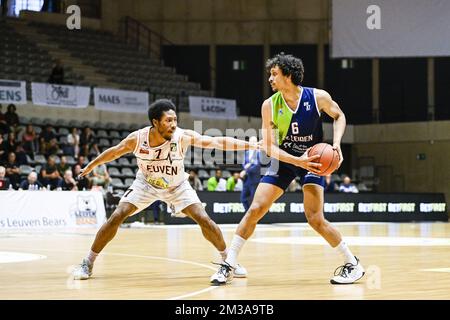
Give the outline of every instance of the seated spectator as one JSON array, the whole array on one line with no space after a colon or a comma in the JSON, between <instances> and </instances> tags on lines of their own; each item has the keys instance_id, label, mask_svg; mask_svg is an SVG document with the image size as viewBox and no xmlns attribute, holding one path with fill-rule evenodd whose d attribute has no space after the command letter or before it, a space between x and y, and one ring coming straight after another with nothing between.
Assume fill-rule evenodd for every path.
<instances>
[{"instance_id":1,"label":"seated spectator","mask_svg":"<svg viewBox=\"0 0 450 320\"><path fill-rule=\"evenodd\" d=\"M80 155L79 156L77 159L77 162L72 166L72 170L74 174L74 177L76 177L75 172L75 166L78 165L81 167L79 168L84 168L86 160L86 158L84 156Z\"/></svg>"},{"instance_id":2,"label":"seated spectator","mask_svg":"<svg viewBox=\"0 0 450 320\"><path fill-rule=\"evenodd\" d=\"M94 149L97 155L100 153L98 148L96 139L93 133L89 127L85 127L83 131L80 136L80 153L84 156L88 156L91 149Z\"/></svg>"},{"instance_id":3,"label":"seated spectator","mask_svg":"<svg viewBox=\"0 0 450 320\"><path fill-rule=\"evenodd\" d=\"M79 136L77 128L72 128L71 132L68 134L67 139L67 144L65 148L64 149L64 153L68 155L70 155L76 158L78 157L79 153L79 148L80 136Z\"/></svg>"},{"instance_id":4,"label":"seated spectator","mask_svg":"<svg viewBox=\"0 0 450 320\"><path fill-rule=\"evenodd\" d=\"M49 124L47 124L44 131L42 131L39 137L39 152L42 154L47 154L47 148L49 144L52 139L56 138L56 135L54 131L52 126Z\"/></svg>"},{"instance_id":5,"label":"seated spectator","mask_svg":"<svg viewBox=\"0 0 450 320\"><path fill-rule=\"evenodd\" d=\"M18 143L16 140L16 136L14 132L10 132L7 137L7 139L5 142L5 150L7 153L8 154L12 152L15 152L18 145Z\"/></svg>"},{"instance_id":6,"label":"seated spectator","mask_svg":"<svg viewBox=\"0 0 450 320\"><path fill-rule=\"evenodd\" d=\"M20 172L19 165L16 160L16 156L14 152L10 152L8 155L8 160L5 164L6 172L6 177L8 177L11 184L14 189L18 189L17 188L20 182Z\"/></svg>"},{"instance_id":7,"label":"seated spectator","mask_svg":"<svg viewBox=\"0 0 450 320\"><path fill-rule=\"evenodd\" d=\"M7 161L7 141L5 141L2 134L0 134L0 163Z\"/></svg>"},{"instance_id":8,"label":"seated spectator","mask_svg":"<svg viewBox=\"0 0 450 320\"><path fill-rule=\"evenodd\" d=\"M10 183L9 178L6 177L6 171L5 167L1 166L0 167L0 190L7 190L9 189Z\"/></svg>"},{"instance_id":9,"label":"seated spectator","mask_svg":"<svg viewBox=\"0 0 450 320\"><path fill-rule=\"evenodd\" d=\"M38 179L38 175L37 173L33 171L34 172L30 172L27 178L20 183L19 190L38 190L44 187L40 181Z\"/></svg>"},{"instance_id":10,"label":"seated spectator","mask_svg":"<svg viewBox=\"0 0 450 320\"><path fill-rule=\"evenodd\" d=\"M243 183L241 179L240 178L240 173L238 172L234 172L232 176L230 176L227 180L226 187L226 191L242 191L243 185Z\"/></svg>"},{"instance_id":11,"label":"seated spectator","mask_svg":"<svg viewBox=\"0 0 450 320\"><path fill-rule=\"evenodd\" d=\"M325 178L325 183L324 192L337 192L339 189L338 185L332 179L331 175L327 175Z\"/></svg>"},{"instance_id":12,"label":"seated spectator","mask_svg":"<svg viewBox=\"0 0 450 320\"><path fill-rule=\"evenodd\" d=\"M58 187L59 184L62 178L61 177L59 173L56 165L54 156L49 156L46 165L41 169L41 173L42 183L48 187L48 189L52 190Z\"/></svg>"},{"instance_id":13,"label":"seated spectator","mask_svg":"<svg viewBox=\"0 0 450 320\"><path fill-rule=\"evenodd\" d=\"M59 188L64 191L76 191L78 190L77 185L77 183L73 177L73 174L71 170L69 169L64 172L63 179L62 178L59 182L58 187Z\"/></svg>"},{"instance_id":14,"label":"seated spectator","mask_svg":"<svg viewBox=\"0 0 450 320\"><path fill-rule=\"evenodd\" d=\"M17 128L19 124L19 117L17 113L16 112L16 106L13 104L9 104L11 105L8 105L7 111L4 116L6 122L9 127L9 132L17 132Z\"/></svg>"},{"instance_id":15,"label":"seated spectator","mask_svg":"<svg viewBox=\"0 0 450 320\"><path fill-rule=\"evenodd\" d=\"M93 186L102 186L106 190L110 182L110 177L105 163L94 168L92 172L93 177L92 180Z\"/></svg>"},{"instance_id":16,"label":"seated spectator","mask_svg":"<svg viewBox=\"0 0 450 320\"><path fill-rule=\"evenodd\" d=\"M22 143L19 143L16 139L16 135L15 133L11 131L8 135L8 139L5 143L3 147L4 148L6 153L8 154L12 152L15 153L18 165L27 164L28 162L26 158L26 154L24 149L23 148Z\"/></svg>"},{"instance_id":17,"label":"seated spectator","mask_svg":"<svg viewBox=\"0 0 450 320\"><path fill-rule=\"evenodd\" d=\"M45 152L46 157L48 157L52 155L57 155L60 151L60 149L56 138L52 138L46 148L46 154Z\"/></svg>"},{"instance_id":18,"label":"seated spectator","mask_svg":"<svg viewBox=\"0 0 450 320\"><path fill-rule=\"evenodd\" d=\"M55 65L53 68L48 80L48 83L55 84L63 84L65 83L64 78L64 67L62 62L59 58L58 61L57 59Z\"/></svg>"},{"instance_id":19,"label":"seated spectator","mask_svg":"<svg viewBox=\"0 0 450 320\"><path fill-rule=\"evenodd\" d=\"M81 178L78 178L78 177L81 172L82 166L78 163L74 165L73 170L73 176L77 179L78 183L77 182L78 190L82 191L87 190L89 190L90 189L91 181L89 177L85 176Z\"/></svg>"},{"instance_id":20,"label":"seated spectator","mask_svg":"<svg viewBox=\"0 0 450 320\"><path fill-rule=\"evenodd\" d=\"M339 192L350 193L359 193L359 191L355 185L351 183L351 181L350 177L346 176L343 182L339 188Z\"/></svg>"},{"instance_id":21,"label":"seated spectator","mask_svg":"<svg viewBox=\"0 0 450 320\"><path fill-rule=\"evenodd\" d=\"M217 170L214 177L212 177L208 179L207 188L208 191L226 191L226 180L222 178L222 174L221 170Z\"/></svg>"},{"instance_id":22,"label":"seated spectator","mask_svg":"<svg viewBox=\"0 0 450 320\"><path fill-rule=\"evenodd\" d=\"M197 191L202 191L203 189L203 188L202 184L195 171L196 170L190 170L188 180L192 188Z\"/></svg>"},{"instance_id":23,"label":"seated spectator","mask_svg":"<svg viewBox=\"0 0 450 320\"><path fill-rule=\"evenodd\" d=\"M57 168L60 175L60 176L64 176L66 170L71 170L70 166L67 162L67 160L66 156L61 156L59 165L58 163L57 166Z\"/></svg>"},{"instance_id":24,"label":"seated spectator","mask_svg":"<svg viewBox=\"0 0 450 320\"><path fill-rule=\"evenodd\" d=\"M34 155L36 148L36 133L32 125L28 124L22 137L22 142L23 148L25 152L30 158L34 160Z\"/></svg>"},{"instance_id":25,"label":"seated spectator","mask_svg":"<svg viewBox=\"0 0 450 320\"><path fill-rule=\"evenodd\" d=\"M2 111L3 107L0 103L0 135L6 134L9 133L9 127L6 121L5 115L4 115Z\"/></svg>"}]
</instances>

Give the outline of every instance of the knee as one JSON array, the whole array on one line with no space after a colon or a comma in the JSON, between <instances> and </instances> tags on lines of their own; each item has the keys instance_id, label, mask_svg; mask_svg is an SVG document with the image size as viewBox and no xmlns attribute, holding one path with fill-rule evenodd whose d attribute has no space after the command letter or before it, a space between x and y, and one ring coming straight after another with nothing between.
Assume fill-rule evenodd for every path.
<instances>
[{"instance_id":1,"label":"knee","mask_svg":"<svg viewBox=\"0 0 450 320\"><path fill-rule=\"evenodd\" d=\"M126 211L122 210L118 209L120 210L115 210L111 216L108 220L108 224L115 226L120 226L120 224L122 224L128 216L128 214Z\"/></svg>"},{"instance_id":2,"label":"knee","mask_svg":"<svg viewBox=\"0 0 450 320\"><path fill-rule=\"evenodd\" d=\"M325 219L322 217L320 213L315 213L313 214L308 214L307 217L308 223L313 229L317 230L321 228L325 223Z\"/></svg>"},{"instance_id":3,"label":"knee","mask_svg":"<svg viewBox=\"0 0 450 320\"><path fill-rule=\"evenodd\" d=\"M258 203L252 203L249 208L246 215L246 219L251 222L256 223L260 220L267 210L267 208Z\"/></svg>"}]
</instances>

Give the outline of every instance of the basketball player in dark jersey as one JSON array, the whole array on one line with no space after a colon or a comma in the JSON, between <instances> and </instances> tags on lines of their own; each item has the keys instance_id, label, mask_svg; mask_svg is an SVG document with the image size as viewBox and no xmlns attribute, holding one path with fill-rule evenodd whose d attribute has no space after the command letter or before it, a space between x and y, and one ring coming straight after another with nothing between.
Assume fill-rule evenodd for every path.
<instances>
[{"instance_id":1,"label":"basketball player in dark jersey","mask_svg":"<svg viewBox=\"0 0 450 320\"><path fill-rule=\"evenodd\" d=\"M314 88L301 87L304 71L302 60L291 55L279 54L267 61L266 67L270 73L269 82L275 94L263 102L262 110L263 148L272 159L270 168L257 187L252 204L238 226L229 248L228 256L217 272L211 276L211 284L216 285L221 285L231 281L233 277L233 270L237 264L237 256L246 241L253 233L257 223L268 211L271 206L284 192L293 179L300 177L303 192L305 214L309 224L317 232L344 258L344 264L336 269L334 277L329 281L333 284L350 284L360 279L364 274L364 270L359 261L350 251L338 230L325 220L323 212L324 200L324 177L317 175L320 164L313 162L319 155L308 157L307 150L321 140L317 137L321 130L321 123L320 116L324 112L334 119L333 148L338 151L340 158L339 166L343 160L340 144L345 130L346 122L345 115L336 103L326 91Z\"/></svg>"}]
</instances>

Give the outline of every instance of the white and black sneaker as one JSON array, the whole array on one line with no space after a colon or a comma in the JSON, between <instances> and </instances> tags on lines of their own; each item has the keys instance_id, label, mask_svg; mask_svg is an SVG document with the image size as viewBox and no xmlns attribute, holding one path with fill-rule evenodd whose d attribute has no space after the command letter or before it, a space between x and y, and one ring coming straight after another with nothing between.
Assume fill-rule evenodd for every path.
<instances>
[{"instance_id":1,"label":"white and black sneaker","mask_svg":"<svg viewBox=\"0 0 450 320\"><path fill-rule=\"evenodd\" d=\"M85 280L90 278L92 274L93 265L89 263L90 262L86 259L83 259L82 263L73 271L73 279L76 280Z\"/></svg>"},{"instance_id":2,"label":"white and black sneaker","mask_svg":"<svg viewBox=\"0 0 450 320\"><path fill-rule=\"evenodd\" d=\"M226 262L221 262L223 263L212 263L220 266L217 272L211 276L210 281L211 285L217 286L224 285L232 281L234 274L234 268Z\"/></svg>"},{"instance_id":3,"label":"white and black sneaker","mask_svg":"<svg viewBox=\"0 0 450 320\"><path fill-rule=\"evenodd\" d=\"M359 259L355 256L357 264L355 265L351 263L347 263L344 265L339 267L335 270L334 277L330 281L331 284L350 284L354 283L363 277L365 273L365 271L361 264L359 263Z\"/></svg>"}]
</instances>

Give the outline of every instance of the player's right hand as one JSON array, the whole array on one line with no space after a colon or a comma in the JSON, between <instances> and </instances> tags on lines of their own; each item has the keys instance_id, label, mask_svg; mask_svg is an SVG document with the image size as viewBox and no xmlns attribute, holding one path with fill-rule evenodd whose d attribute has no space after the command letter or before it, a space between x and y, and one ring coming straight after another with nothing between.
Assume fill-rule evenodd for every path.
<instances>
[{"instance_id":1,"label":"player's right hand","mask_svg":"<svg viewBox=\"0 0 450 320\"><path fill-rule=\"evenodd\" d=\"M315 173L320 173L320 167L323 165L321 164L313 161L321 157L318 155L308 156L308 154L309 148L303 155L297 158L296 165L308 171Z\"/></svg>"}]
</instances>

